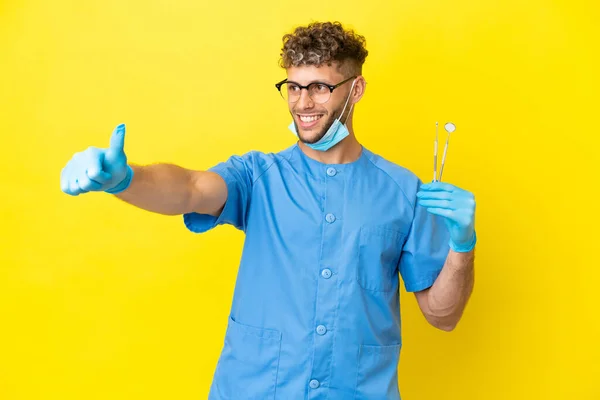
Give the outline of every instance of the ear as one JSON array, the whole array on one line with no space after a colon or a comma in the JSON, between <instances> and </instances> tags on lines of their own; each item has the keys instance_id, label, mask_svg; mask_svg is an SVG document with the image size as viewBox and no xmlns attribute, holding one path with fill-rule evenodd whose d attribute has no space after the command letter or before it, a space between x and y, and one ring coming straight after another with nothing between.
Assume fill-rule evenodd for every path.
<instances>
[{"instance_id":1,"label":"ear","mask_svg":"<svg viewBox=\"0 0 600 400\"><path fill-rule=\"evenodd\" d=\"M356 78L352 92L352 96L350 101L353 105L357 103L361 100L364 95L366 88L366 81L362 75L360 75Z\"/></svg>"}]
</instances>

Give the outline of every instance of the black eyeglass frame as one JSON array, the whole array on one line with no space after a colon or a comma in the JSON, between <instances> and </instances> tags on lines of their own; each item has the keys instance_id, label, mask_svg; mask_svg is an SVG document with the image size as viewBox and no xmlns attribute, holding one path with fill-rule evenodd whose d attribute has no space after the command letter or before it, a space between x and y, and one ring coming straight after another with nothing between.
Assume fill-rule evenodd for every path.
<instances>
[{"instance_id":1,"label":"black eyeglass frame","mask_svg":"<svg viewBox=\"0 0 600 400\"><path fill-rule=\"evenodd\" d=\"M329 88L330 92L330 97L327 101L321 104L327 103L331 97L332 92L337 88L349 81L358 77L359 76L353 76L333 85L322 82L312 82L308 85L304 86L292 81L288 81L287 78L275 84L275 86L284 100L283 94L281 90L282 85L286 83L291 83L295 85L299 88L301 93L301 89L306 89L310 97L310 93L308 90L309 86L314 85L323 85ZM298 99L301 97L299 95ZM294 104L297 100L293 102Z\"/></svg>"}]
</instances>

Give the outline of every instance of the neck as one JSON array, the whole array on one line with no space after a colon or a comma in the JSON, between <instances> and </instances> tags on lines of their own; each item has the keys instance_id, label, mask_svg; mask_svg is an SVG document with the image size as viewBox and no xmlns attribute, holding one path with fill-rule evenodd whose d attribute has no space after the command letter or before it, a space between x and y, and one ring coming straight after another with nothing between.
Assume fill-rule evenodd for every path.
<instances>
[{"instance_id":1,"label":"neck","mask_svg":"<svg viewBox=\"0 0 600 400\"><path fill-rule=\"evenodd\" d=\"M300 149L309 157L324 164L344 164L356 161L361 156L362 147L355 137L353 130L350 124L348 126L349 134L347 137L328 150L324 151L315 150L309 147L301 141L298 142Z\"/></svg>"}]
</instances>

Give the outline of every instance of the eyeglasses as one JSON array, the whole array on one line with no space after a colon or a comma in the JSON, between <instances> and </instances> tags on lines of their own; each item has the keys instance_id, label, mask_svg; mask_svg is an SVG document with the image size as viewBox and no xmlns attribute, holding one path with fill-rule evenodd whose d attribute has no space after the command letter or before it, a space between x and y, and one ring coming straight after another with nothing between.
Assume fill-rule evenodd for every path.
<instances>
[{"instance_id":1,"label":"eyeglasses","mask_svg":"<svg viewBox=\"0 0 600 400\"><path fill-rule=\"evenodd\" d=\"M285 79L275 84L283 99L284 99L291 103L297 102L300 98L302 89L307 89L310 98L316 103L321 104L325 103L329 100L334 89L357 77L353 76L335 85L331 85L323 82L313 82L306 86L299 85L298 83L293 82L289 82Z\"/></svg>"}]
</instances>

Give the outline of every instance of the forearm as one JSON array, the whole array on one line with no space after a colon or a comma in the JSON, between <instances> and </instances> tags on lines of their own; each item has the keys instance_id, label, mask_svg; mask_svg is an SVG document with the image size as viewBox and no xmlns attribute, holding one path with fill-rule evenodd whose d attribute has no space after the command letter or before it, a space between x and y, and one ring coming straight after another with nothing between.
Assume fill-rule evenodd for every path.
<instances>
[{"instance_id":1,"label":"forearm","mask_svg":"<svg viewBox=\"0 0 600 400\"><path fill-rule=\"evenodd\" d=\"M168 215L177 215L192 211L194 207L198 202L197 198L199 194L195 186L195 172L172 164L155 164L144 166L130 165L134 172L132 181L127 189L115 195L122 200L137 207L153 212Z\"/></svg>"},{"instance_id":2,"label":"forearm","mask_svg":"<svg viewBox=\"0 0 600 400\"><path fill-rule=\"evenodd\" d=\"M428 318L431 324L444 330L452 330L456 325L461 317L472 292L474 285L474 251L463 253L458 253L451 250L448 255L444 266L437 279L427 293L427 298Z\"/></svg>"}]
</instances>

